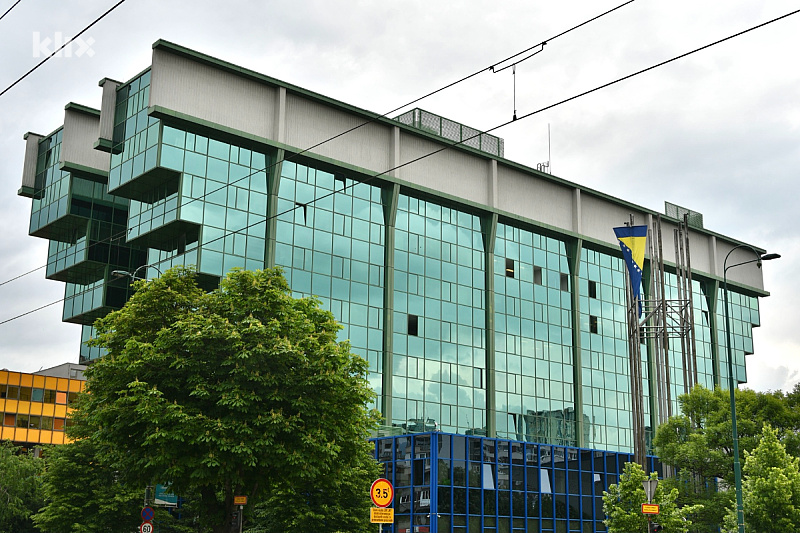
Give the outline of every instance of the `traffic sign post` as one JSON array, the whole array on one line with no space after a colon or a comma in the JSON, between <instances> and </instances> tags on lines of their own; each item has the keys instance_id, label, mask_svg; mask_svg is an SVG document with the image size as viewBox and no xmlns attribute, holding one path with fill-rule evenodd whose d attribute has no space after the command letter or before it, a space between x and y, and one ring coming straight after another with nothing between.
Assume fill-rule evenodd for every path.
<instances>
[{"instance_id":1,"label":"traffic sign post","mask_svg":"<svg viewBox=\"0 0 800 533\"><path fill-rule=\"evenodd\" d=\"M382 524L386 523L391 524L394 520L394 508L386 508L372 507L371 510L371 523L377 523Z\"/></svg>"},{"instance_id":2,"label":"traffic sign post","mask_svg":"<svg viewBox=\"0 0 800 533\"><path fill-rule=\"evenodd\" d=\"M384 478L380 478L373 482L370 491L370 496L374 504L378 507L384 508L389 506L392 502L394 495L394 489L392 483Z\"/></svg>"},{"instance_id":3,"label":"traffic sign post","mask_svg":"<svg viewBox=\"0 0 800 533\"><path fill-rule=\"evenodd\" d=\"M643 503L641 506L641 510L643 514L659 514L659 505L657 504L647 504Z\"/></svg>"},{"instance_id":4,"label":"traffic sign post","mask_svg":"<svg viewBox=\"0 0 800 533\"><path fill-rule=\"evenodd\" d=\"M243 508L247 503L247 496L234 496L234 505L238 505L239 509L238 515L238 519L239 533L243 532L242 531L243 519Z\"/></svg>"},{"instance_id":5,"label":"traffic sign post","mask_svg":"<svg viewBox=\"0 0 800 533\"><path fill-rule=\"evenodd\" d=\"M388 480L384 478L379 478L372 483L370 490L370 496L372 501L378 508L371 508L371 523L379 523L379 533L382 533L382 525L385 523L393 523L394 519L394 509L387 507L392 503L394 495L394 489L392 483Z\"/></svg>"},{"instance_id":6,"label":"traffic sign post","mask_svg":"<svg viewBox=\"0 0 800 533\"><path fill-rule=\"evenodd\" d=\"M648 503L652 503L653 498L658 484L658 479L647 479L642 481L643 487L645 491Z\"/></svg>"}]
</instances>

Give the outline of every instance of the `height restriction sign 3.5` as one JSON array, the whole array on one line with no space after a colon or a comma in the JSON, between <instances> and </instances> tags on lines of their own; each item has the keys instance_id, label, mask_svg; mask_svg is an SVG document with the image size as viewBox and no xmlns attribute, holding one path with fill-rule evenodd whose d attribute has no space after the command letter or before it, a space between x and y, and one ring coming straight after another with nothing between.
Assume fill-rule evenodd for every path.
<instances>
[{"instance_id":1,"label":"height restriction sign 3.5","mask_svg":"<svg viewBox=\"0 0 800 533\"><path fill-rule=\"evenodd\" d=\"M388 507L392 502L394 495L394 490L391 482L384 478L380 478L373 482L370 491L370 495L373 503L378 507Z\"/></svg>"}]
</instances>

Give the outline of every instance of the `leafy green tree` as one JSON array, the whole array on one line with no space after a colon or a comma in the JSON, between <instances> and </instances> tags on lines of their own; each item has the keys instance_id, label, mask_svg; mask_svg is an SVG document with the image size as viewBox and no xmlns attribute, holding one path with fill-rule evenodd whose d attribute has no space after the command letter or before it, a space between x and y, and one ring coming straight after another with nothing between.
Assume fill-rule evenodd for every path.
<instances>
[{"instance_id":1,"label":"leafy green tree","mask_svg":"<svg viewBox=\"0 0 800 533\"><path fill-rule=\"evenodd\" d=\"M31 517L44 503L41 485L41 475L44 469L44 461L29 453L25 453L7 441L0 441L0 532L6 533L27 533L35 531Z\"/></svg>"},{"instance_id":2,"label":"leafy green tree","mask_svg":"<svg viewBox=\"0 0 800 533\"><path fill-rule=\"evenodd\" d=\"M380 476L380 467L370 456L372 446L365 438L350 450L340 455L341 460L328 475L315 481L313 485L305 482L298 486L287 482L273 485L256 509L251 519L252 526L245 533L259 533L297 531L337 531L355 533L375 532L375 526L363 518L369 515L370 500L368 495L369 484Z\"/></svg>"},{"instance_id":3,"label":"leafy green tree","mask_svg":"<svg viewBox=\"0 0 800 533\"><path fill-rule=\"evenodd\" d=\"M201 523L217 533L233 532L234 495L249 496L248 510L278 490L305 491L306 487L325 486L327 477L337 474L340 463L365 465L372 460L364 441L377 422L377 413L365 407L375 397L366 379L367 362L351 353L349 343L335 340L339 326L330 312L321 309L316 299L294 299L280 270L235 271L224 277L218 290L208 293L198 288L193 272L179 267L150 282L137 281L135 293L123 308L97 321L94 345L106 348L109 353L87 369L87 388L74 413L73 437L89 438L109 455L131 483L141 486L156 481L169 483L174 494L198 494ZM372 479L366 466L344 480L353 485L352 492L366 495ZM366 496L361 507L353 509L354 520L370 521Z\"/></svg>"},{"instance_id":4,"label":"leafy green tree","mask_svg":"<svg viewBox=\"0 0 800 533\"><path fill-rule=\"evenodd\" d=\"M666 482L679 490L678 503L682 505L702 504L705 508L696 515L694 530L715 533L735 498L733 490L724 488L734 486L732 434L729 391L717 388L713 391L698 385L688 394L679 396L681 414L673 417L658 428L654 441L655 451L664 463L677 468L677 478ZM796 387L792 393L785 395L780 391L763 393L745 389L735 391L740 452L751 450L756 446L765 423L777 428L790 454L800 454L800 410L795 408L800 402L800 388Z\"/></svg>"},{"instance_id":5,"label":"leafy green tree","mask_svg":"<svg viewBox=\"0 0 800 533\"><path fill-rule=\"evenodd\" d=\"M663 462L691 475L704 479L721 478L729 485L733 485L733 449L729 391L718 388L712 391L697 384L690 393L679 396L681 414L672 417L658 428L654 441L655 451ZM735 391L737 411L737 424L740 451L753 450L766 423L778 429L791 455L800 455L800 410L791 407L791 399L779 391L763 393L745 389Z\"/></svg>"},{"instance_id":6,"label":"leafy green tree","mask_svg":"<svg viewBox=\"0 0 800 533\"><path fill-rule=\"evenodd\" d=\"M777 430L765 425L762 431L762 438L752 453L746 452L746 461L743 469L744 479L742 485L744 517L746 530L762 533L784 533L795 530L800 523L800 459L788 455L785 445L779 441ZM735 506L729 510L725 520L725 530L737 532Z\"/></svg>"},{"instance_id":7,"label":"leafy green tree","mask_svg":"<svg viewBox=\"0 0 800 533\"><path fill-rule=\"evenodd\" d=\"M132 490L121 483L115 469L102 461L95 446L88 440L82 440L48 449L47 471L44 477L44 490L47 502L34 517L37 528L45 532L63 533L94 532L131 532L141 521L139 515L144 491Z\"/></svg>"},{"instance_id":8,"label":"leafy green tree","mask_svg":"<svg viewBox=\"0 0 800 533\"><path fill-rule=\"evenodd\" d=\"M612 484L603 495L603 508L607 517L604 522L610 533L631 533L648 531L648 517L641 512L641 505L648 502L642 482L647 479L657 479L657 473L651 473L648 477L638 463L626 463L618 484ZM659 514L652 520L663 526L664 530L670 532L686 533L692 523L688 517L702 509L702 505L692 505L681 507L676 503L678 492L675 488L665 490L660 482L651 502L659 505Z\"/></svg>"},{"instance_id":9,"label":"leafy green tree","mask_svg":"<svg viewBox=\"0 0 800 533\"><path fill-rule=\"evenodd\" d=\"M145 490L145 486L134 486L126 482L115 466L105 461L108 457L88 438L67 444L48 448L47 453L46 469L42 477L45 503L33 517L37 529L45 533L132 533L141 522L141 512ZM187 519L179 521L164 509L157 509L154 522L162 533L197 531L192 528L191 512L184 511Z\"/></svg>"}]
</instances>

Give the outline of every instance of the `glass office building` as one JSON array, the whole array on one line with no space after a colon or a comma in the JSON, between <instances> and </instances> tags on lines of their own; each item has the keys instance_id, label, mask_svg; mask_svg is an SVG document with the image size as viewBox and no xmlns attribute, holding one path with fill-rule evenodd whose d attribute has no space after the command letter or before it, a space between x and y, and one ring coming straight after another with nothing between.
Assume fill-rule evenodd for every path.
<instances>
[{"instance_id":1,"label":"glass office building","mask_svg":"<svg viewBox=\"0 0 800 533\"><path fill-rule=\"evenodd\" d=\"M104 354L85 345L96 318L122 306L129 296L128 279L114 276L116 270L151 277L177 264L195 267L202 287L213 289L232 268L257 269L281 265L296 296L317 296L345 328L340 333L369 364L369 376L389 436L376 439L376 454L399 489L395 504L400 531L562 531L602 529L598 495L613 482L633 449L626 295L627 272L612 228L631 219L652 225L658 213L505 159L503 140L419 109L390 119L162 40L154 44L152 65L126 82L103 79L101 109L72 104L66 106L63 125L48 135L27 134L21 195L33 199L29 234L50 240L46 277L66 282L63 319L83 326L79 360L86 363ZM721 285L724 256L742 243L696 225L691 228L693 312L699 383L728 387ZM732 340L738 382L746 382L745 355L753 352L751 328L759 324L758 297L767 296L759 269L750 265L731 271ZM659 418L652 357L643 344L642 357L645 422L651 433ZM673 411L686 387L681 357L670 357L669 389ZM661 215L667 249L679 220ZM667 261L667 295L678 291L673 262Z\"/></svg>"}]
</instances>

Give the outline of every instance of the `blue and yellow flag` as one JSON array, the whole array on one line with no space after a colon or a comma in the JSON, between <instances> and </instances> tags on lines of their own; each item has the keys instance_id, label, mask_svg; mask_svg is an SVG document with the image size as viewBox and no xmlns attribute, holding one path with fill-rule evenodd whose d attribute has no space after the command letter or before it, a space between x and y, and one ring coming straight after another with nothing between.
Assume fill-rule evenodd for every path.
<instances>
[{"instance_id":1,"label":"blue and yellow flag","mask_svg":"<svg viewBox=\"0 0 800 533\"><path fill-rule=\"evenodd\" d=\"M639 303L639 315L641 318L642 312L642 304L640 294L642 271L644 266L647 232L647 225L629 226L614 228L615 235L618 238L629 273L634 296Z\"/></svg>"}]
</instances>

